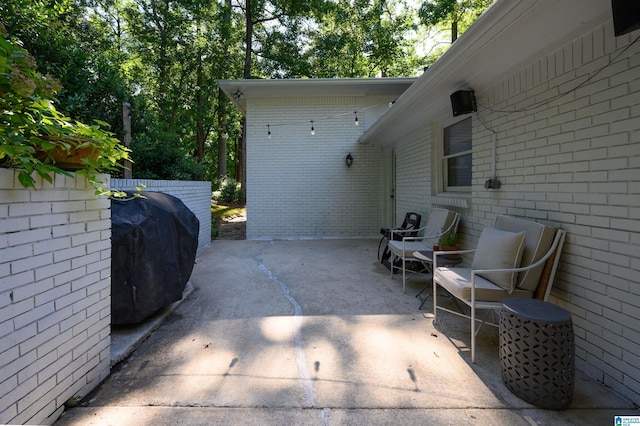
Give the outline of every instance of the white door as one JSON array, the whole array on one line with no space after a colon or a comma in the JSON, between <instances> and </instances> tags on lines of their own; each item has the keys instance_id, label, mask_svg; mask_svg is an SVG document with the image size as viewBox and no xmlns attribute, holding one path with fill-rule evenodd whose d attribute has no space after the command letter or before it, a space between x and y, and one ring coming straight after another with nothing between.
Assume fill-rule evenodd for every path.
<instances>
[{"instance_id":1,"label":"white door","mask_svg":"<svg viewBox=\"0 0 640 426\"><path fill-rule=\"evenodd\" d=\"M396 200L395 196L396 182L396 158L395 149L391 149L391 183L390 198L389 202L391 207L390 212L391 210L391 226L393 227L397 224L395 223L396 219Z\"/></svg>"},{"instance_id":2,"label":"white door","mask_svg":"<svg viewBox=\"0 0 640 426\"><path fill-rule=\"evenodd\" d=\"M394 148L384 149L383 156L384 157L382 174L383 178L382 204L381 219L383 228L392 228L396 226L396 201L395 196L396 174L395 166L396 160Z\"/></svg>"}]
</instances>

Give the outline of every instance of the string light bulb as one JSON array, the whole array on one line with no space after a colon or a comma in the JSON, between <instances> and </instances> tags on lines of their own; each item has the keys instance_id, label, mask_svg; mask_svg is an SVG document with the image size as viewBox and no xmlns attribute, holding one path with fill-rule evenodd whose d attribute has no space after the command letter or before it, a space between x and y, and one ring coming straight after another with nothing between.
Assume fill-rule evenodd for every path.
<instances>
[{"instance_id":1,"label":"string light bulb","mask_svg":"<svg viewBox=\"0 0 640 426\"><path fill-rule=\"evenodd\" d=\"M357 114L357 111L355 111L354 110L355 118L354 122L355 126L359 126L359 122Z\"/></svg>"},{"instance_id":2,"label":"string light bulb","mask_svg":"<svg viewBox=\"0 0 640 426\"><path fill-rule=\"evenodd\" d=\"M271 137L270 124L267 124L268 131L267 136L268 134L268 139L271 139Z\"/></svg>"},{"instance_id":3,"label":"string light bulb","mask_svg":"<svg viewBox=\"0 0 640 426\"><path fill-rule=\"evenodd\" d=\"M313 120L309 121L311 122L311 134L312 136L315 135L315 130L313 125L314 121Z\"/></svg>"}]
</instances>

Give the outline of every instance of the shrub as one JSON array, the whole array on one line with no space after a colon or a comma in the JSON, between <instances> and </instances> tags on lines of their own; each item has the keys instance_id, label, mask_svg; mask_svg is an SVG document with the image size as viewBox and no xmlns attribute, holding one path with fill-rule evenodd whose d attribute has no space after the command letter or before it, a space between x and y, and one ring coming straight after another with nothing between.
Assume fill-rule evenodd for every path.
<instances>
[{"instance_id":1,"label":"shrub","mask_svg":"<svg viewBox=\"0 0 640 426\"><path fill-rule=\"evenodd\" d=\"M96 189L96 194L123 196L121 192L116 193L102 187L103 183L98 180L98 174L120 169L122 165L119 160L129 159L129 150L120 144L113 134L103 129L108 124L96 120L96 124L87 125L64 116L55 106L55 94L60 90L60 86L56 80L48 76L44 76L37 71L35 60L27 51L8 39L8 35L0 22L0 111L0 166L14 168L19 172L18 179L23 187L34 187L35 181L32 176L34 172L49 182L53 181L52 174L70 175L66 167L59 164L55 154L62 152L63 156L84 150L92 154L83 158L81 168L77 172L86 176Z\"/></svg>"},{"instance_id":2,"label":"shrub","mask_svg":"<svg viewBox=\"0 0 640 426\"><path fill-rule=\"evenodd\" d=\"M221 183L221 187L220 191L219 200L224 202L233 203L239 202L243 200L242 192L239 187L239 185L234 179L230 178L225 178Z\"/></svg>"}]
</instances>

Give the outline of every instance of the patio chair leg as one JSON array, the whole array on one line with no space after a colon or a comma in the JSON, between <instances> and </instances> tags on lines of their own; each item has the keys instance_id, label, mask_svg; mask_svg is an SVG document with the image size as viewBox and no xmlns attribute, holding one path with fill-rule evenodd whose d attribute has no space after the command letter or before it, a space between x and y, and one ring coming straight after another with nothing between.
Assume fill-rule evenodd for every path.
<instances>
[{"instance_id":1,"label":"patio chair leg","mask_svg":"<svg viewBox=\"0 0 640 426\"><path fill-rule=\"evenodd\" d=\"M429 271L431 275L430 279L424 287L415 296L416 298L420 298L421 300L421 305L419 306L419 310L421 310L427 301L430 295L426 294L423 299L421 296L428 288L429 284L434 285L433 278L433 273L431 270Z\"/></svg>"},{"instance_id":2,"label":"patio chair leg","mask_svg":"<svg viewBox=\"0 0 640 426\"><path fill-rule=\"evenodd\" d=\"M395 264L397 257L395 254L391 254L390 259L389 257L390 263L391 278L393 281L394 277L394 271L397 271L398 268L395 265Z\"/></svg>"},{"instance_id":3,"label":"patio chair leg","mask_svg":"<svg viewBox=\"0 0 640 426\"><path fill-rule=\"evenodd\" d=\"M483 318L480 321L479 319L480 324L475 331L476 335L478 334L481 328L487 321L488 316L493 312L492 310L488 310L485 314ZM495 315L494 317L494 323L495 321Z\"/></svg>"},{"instance_id":4,"label":"patio chair leg","mask_svg":"<svg viewBox=\"0 0 640 426\"><path fill-rule=\"evenodd\" d=\"M429 287L429 283L428 283L414 296L417 298L419 298ZM428 299L428 295L424 297L427 297Z\"/></svg>"},{"instance_id":5,"label":"patio chair leg","mask_svg":"<svg viewBox=\"0 0 640 426\"><path fill-rule=\"evenodd\" d=\"M403 282L403 293L406 293L406 261L404 256L403 255L402 264L402 268L403 278L402 276Z\"/></svg>"},{"instance_id":6,"label":"patio chair leg","mask_svg":"<svg viewBox=\"0 0 640 426\"><path fill-rule=\"evenodd\" d=\"M475 318L476 314L475 309L472 305L471 310L471 362L475 364L475 336L476 334L475 329L475 325L476 319Z\"/></svg>"},{"instance_id":7,"label":"patio chair leg","mask_svg":"<svg viewBox=\"0 0 640 426\"><path fill-rule=\"evenodd\" d=\"M437 283L433 279L432 277L433 287L432 285L433 295L433 307L434 325L435 325L437 318ZM434 270L434 275L435 273L435 268Z\"/></svg>"},{"instance_id":8,"label":"patio chair leg","mask_svg":"<svg viewBox=\"0 0 640 426\"><path fill-rule=\"evenodd\" d=\"M423 298L420 307L419 305L419 310L421 310L426 302L428 301L428 297L429 297L428 295L424 297L424 300Z\"/></svg>"}]
</instances>

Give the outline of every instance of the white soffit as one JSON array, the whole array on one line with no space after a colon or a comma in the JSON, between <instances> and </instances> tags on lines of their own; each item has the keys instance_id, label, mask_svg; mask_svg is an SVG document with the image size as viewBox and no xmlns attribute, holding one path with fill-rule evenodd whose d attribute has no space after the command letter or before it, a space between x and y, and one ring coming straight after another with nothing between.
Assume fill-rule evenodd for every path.
<instances>
[{"instance_id":1,"label":"white soffit","mask_svg":"<svg viewBox=\"0 0 640 426\"><path fill-rule=\"evenodd\" d=\"M432 116L451 109L449 95L457 90L466 89L481 90L520 69L536 59L552 52L594 27L611 20L611 0L496 0L476 21L418 81L397 100L393 107L360 138L360 142L391 145L402 135L414 130Z\"/></svg>"},{"instance_id":2,"label":"white soffit","mask_svg":"<svg viewBox=\"0 0 640 426\"><path fill-rule=\"evenodd\" d=\"M323 96L399 96L417 81L418 77L399 77L397 78L370 78L354 79L350 78L322 79L252 79L230 80L216 80L217 84L242 112L246 114L246 98L312 97Z\"/></svg>"}]
</instances>

